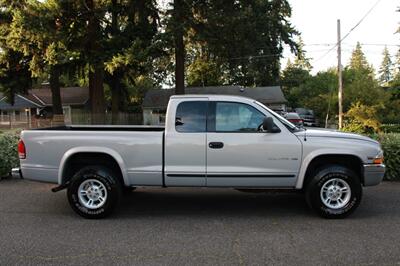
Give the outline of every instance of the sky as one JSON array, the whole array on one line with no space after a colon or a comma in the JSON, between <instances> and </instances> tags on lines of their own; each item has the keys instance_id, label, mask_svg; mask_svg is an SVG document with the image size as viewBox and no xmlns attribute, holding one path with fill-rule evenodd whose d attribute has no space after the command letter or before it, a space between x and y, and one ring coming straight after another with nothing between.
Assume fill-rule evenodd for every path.
<instances>
[{"instance_id":1,"label":"sky","mask_svg":"<svg viewBox=\"0 0 400 266\"><path fill-rule=\"evenodd\" d=\"M362 44L362 47L369 63L373 64L375 70L379 69L382 59L382 52L386 43L394 62L394 57L399 48L400 42L400 33L395 33L400 24L400 12L395 12L400 6L400 0L299 0L288 0L292 7L292 15L291 22L301 34L305 47L307 57L312 58L311 63L313 67L312 73L325 70L330 67L337 66L337 48L326 54L337 42L337 19L341 19L341 34L343 38L361 19L376 3L374 8L358 27L354 29L342 43L342 65L347 65L353 49L358 41ZM285 66L288 58L294 58L289 49L285 49L284 56L282 60L282 67Z\"/></svg>"}]
</instances>

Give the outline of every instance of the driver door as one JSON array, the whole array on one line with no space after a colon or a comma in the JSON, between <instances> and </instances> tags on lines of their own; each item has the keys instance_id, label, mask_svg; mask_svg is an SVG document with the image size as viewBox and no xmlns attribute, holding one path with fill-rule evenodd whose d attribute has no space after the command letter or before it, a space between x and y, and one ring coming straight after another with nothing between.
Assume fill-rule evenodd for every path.
<instances>
[{"instance_id":1,"label":"driver door","mask_svg":"<svg viewBox=\"0 0 400 266\"><path fill-rule=\"evenodd\" d=\"M297 137L285 128L281 128L281 132L277 133L269 133L258 129L262 123L265 116L263 112L248 104L237 102L210 101L209 106L207 141L207 165L206 169L207 173L207 186L214 187L222 186L235 187L294 187L301 160L301 144Z\"/></svg>"}]
</instances>

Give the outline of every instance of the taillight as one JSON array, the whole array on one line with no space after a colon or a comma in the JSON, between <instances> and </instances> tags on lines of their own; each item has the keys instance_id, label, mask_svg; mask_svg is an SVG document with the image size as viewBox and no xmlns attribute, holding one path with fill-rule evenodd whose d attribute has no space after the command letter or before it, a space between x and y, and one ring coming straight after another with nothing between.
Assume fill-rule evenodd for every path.
<instances>
[{"instance_id":1,"label":"taillight","mask_svg":"<svg viewBox=\"0 0 400 266\"><path fill-rule=\"evenodd\" d=\"M26 151L24 142L21 139L18 144L18 150L19 158L21 159L25 159L26 157Z\"/></svg>"}]
</instances>

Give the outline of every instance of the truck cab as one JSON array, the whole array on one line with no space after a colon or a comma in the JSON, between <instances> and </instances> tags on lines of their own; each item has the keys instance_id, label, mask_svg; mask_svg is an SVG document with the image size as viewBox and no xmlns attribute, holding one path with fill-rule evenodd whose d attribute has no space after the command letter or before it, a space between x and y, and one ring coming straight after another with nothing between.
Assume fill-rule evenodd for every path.
<instances>
[{"instance_id":1,"label":"truck cab","mask_svg":"<svg viewBox=\"0 0 400 266\"><path fill-rule=\"evenodd\" d=\"M165 185L170 186L200 186L223 187L295 187L302 157L302 143L293 132L300 129L284 124L264 107L253 100L241 97L227 96L188 96L172 96L167 111L167 117L165 135ZM270 117L273 121L275 128L272 132L260 129L266 117Z\"/></svg>"}]
</instances>

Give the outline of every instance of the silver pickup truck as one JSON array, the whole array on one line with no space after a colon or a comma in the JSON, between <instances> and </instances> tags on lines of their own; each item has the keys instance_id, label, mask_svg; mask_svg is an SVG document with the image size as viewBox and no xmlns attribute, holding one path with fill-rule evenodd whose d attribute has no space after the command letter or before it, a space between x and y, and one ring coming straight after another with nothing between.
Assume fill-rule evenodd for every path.
<instances>
[{"instance_id":1,"label":"silver pickup truck","mask_svg":"<svg viewBox=\"0 0 400 266\"><path fill-rule=\"evenodd\" d=\"M378 142L367 137L335 131L306 129L298 128L259 102L248 98L218 95L186 95L171 97L167 111L165 127L129 126L67 126L23 131L19 145L20 173L26 179L59 184L52 191L57 191L67 188L67 196L72 209L84 218L101 218L107 216L116 208L124 190L147 186L170 187L222 187L243 190L278 189L291 189L303 192L310 207L323 217L332 218L345 217L356 209L362 199L362 186L372 186L380 183L384 175L383 153Z\"/></svg>"}]
</instances>

